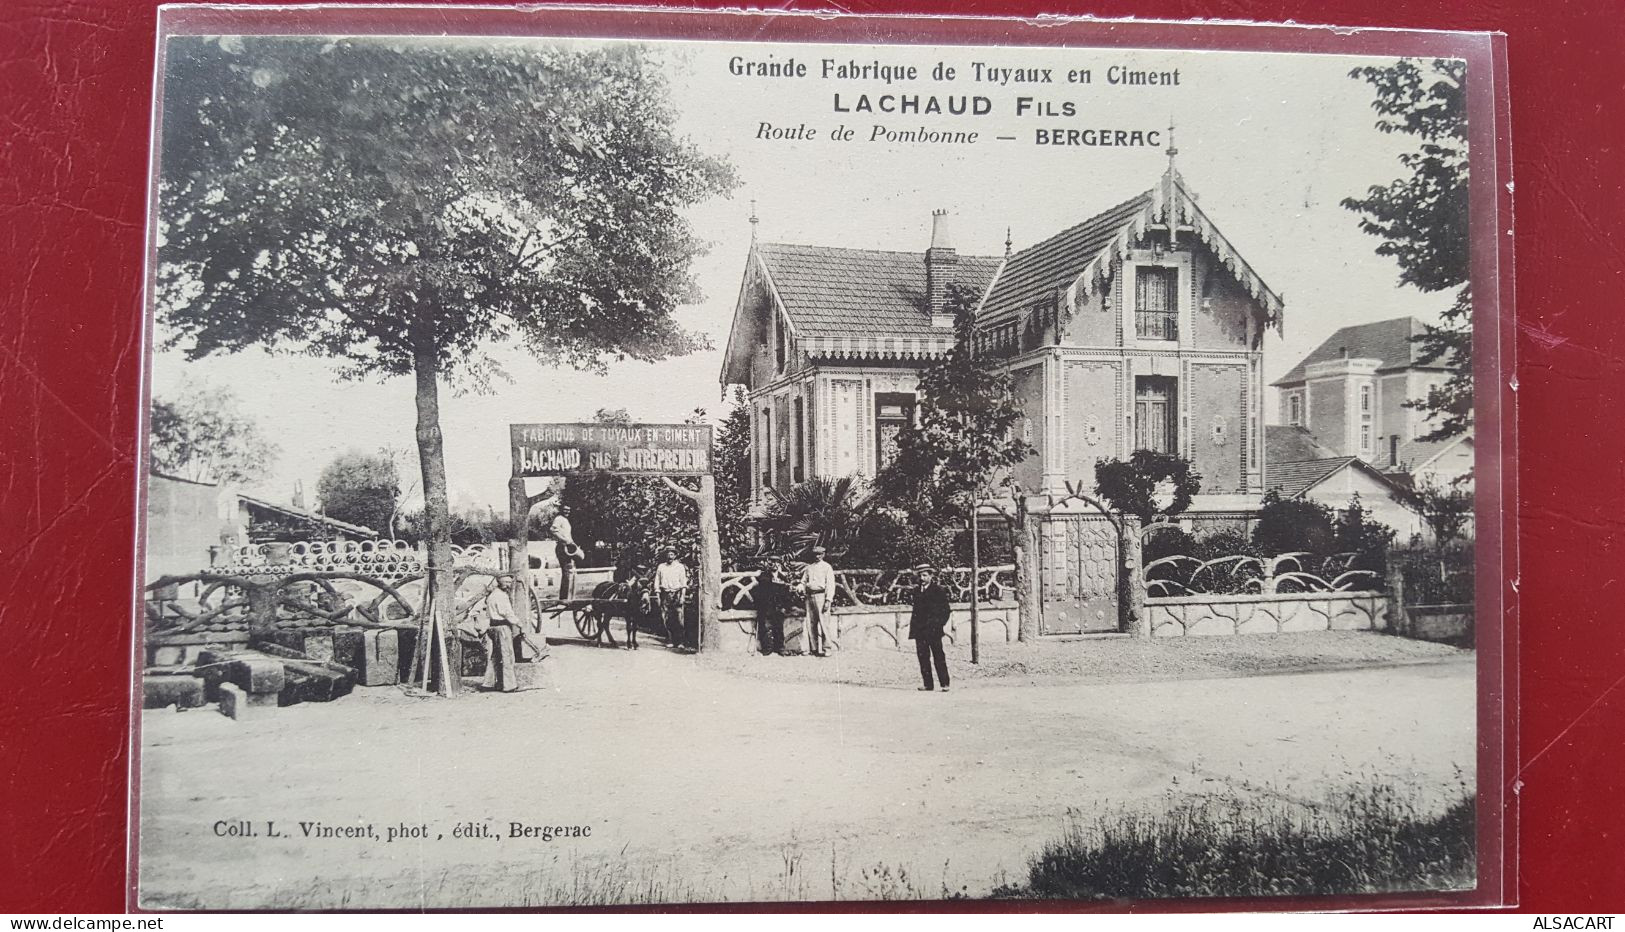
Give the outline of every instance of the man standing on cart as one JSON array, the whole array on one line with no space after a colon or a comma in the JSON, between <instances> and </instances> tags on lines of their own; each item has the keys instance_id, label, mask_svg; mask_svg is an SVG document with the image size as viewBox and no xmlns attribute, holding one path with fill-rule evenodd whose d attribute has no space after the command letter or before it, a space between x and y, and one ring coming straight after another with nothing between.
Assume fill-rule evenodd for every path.
<instances>
[{"instance_id":1,"label":"man standing on cart","mask_svg":"<svg viewBox=\"0 0 1625 932\"><path fill-rule=\"evenodd\" d=\"M549 533L556 541L555 551L560 570L560 584L559 597L560 601L569 601L572 597L572 589L575 563L582 555L582 550L573 539L572 527L569 520L570 508L561 504L549 528Z\"/></svg>"},{"instance_id":2,"label":"man standing on cart","mask_svg":"<svg viewBox=\"0 0 1625 932\"><path fill-rule=\"evenodd\" d=\"M654 579L655 594L660 615L668 635L669 646L675 649L686 645L684 610L686 601L686 591L690 583L688 567L678 559L676 549L668 546L663 552L664 560L656 569Z\"/></svg>"}]
</instances>

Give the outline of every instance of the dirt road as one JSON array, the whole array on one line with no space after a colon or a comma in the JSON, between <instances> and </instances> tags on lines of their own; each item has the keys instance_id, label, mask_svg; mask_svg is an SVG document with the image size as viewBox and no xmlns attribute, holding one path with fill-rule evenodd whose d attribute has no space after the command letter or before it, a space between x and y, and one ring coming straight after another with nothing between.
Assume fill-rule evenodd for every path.
<instances>
[{"instance_id":1,"label":"dirt road","mask_svg":"<svg viewBox=\"0 0 1625 932\"><path fill-rule=\"evenodd\" d=\"M210 710L146 712L143 724L141 889L146 906L176 908L489 906L638 900L832 898L983 894L1003 878L1023 875L1027 858L1060 830L1066 809L1151 804L1168 793L1257 792L1311 800L1340 783L1372 775L1415 788L1441 804L1474 774L1474 670L1470 653L1433 663L1336 672L1200 680L1033 685L974 679L949 693L817 683L788 683L738 676L650 647L637 653L563 647L551 689L448 701L409 697L391 688L364 690L339 702L277 709L257 721L232 722ZM516 837L512 825L571 827L563 838ZM812 658L775 658L768 663L818 663ZM386 841L391 829L424 835Z\"/></svg>"}]
</instances>

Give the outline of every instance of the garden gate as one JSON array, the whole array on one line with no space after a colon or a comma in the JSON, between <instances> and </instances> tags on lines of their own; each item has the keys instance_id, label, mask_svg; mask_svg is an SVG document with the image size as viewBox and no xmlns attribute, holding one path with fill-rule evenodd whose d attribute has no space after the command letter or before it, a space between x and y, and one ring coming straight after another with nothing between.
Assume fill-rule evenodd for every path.
<instances>
[{"instance_id":1,"label":"garden gate","mask_svg":"<svg viewBox=\"0 0 1625 932\"><path fill-rule=\"evenodd\" d=\"M1040 532L1041 559L1039 563L1041 600L1039 632L1044 635L1114 632L1121 629L1119 532L1105 516L1081 514L1051 514L1041 519Z\"/></svg>"}]
</instances>

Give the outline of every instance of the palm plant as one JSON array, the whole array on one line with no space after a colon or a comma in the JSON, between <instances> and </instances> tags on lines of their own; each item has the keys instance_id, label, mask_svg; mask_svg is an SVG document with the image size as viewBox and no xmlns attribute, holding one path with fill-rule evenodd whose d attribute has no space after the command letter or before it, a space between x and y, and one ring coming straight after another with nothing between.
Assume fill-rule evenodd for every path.
<instances>
[{"instance_id":1,"label":"palm plant","mask_svg":"<svg viewBox=\"0 0 1625 932\"><path fill-rule=\"evenodd\" d=\"M820 544L834 556L844 552L859 529L873 498L871 492L852 476L835 479L817 477L792 487L786 492L770 489L767 514L764 523L790 553L802 552Z\"/></svg>"}]
</instances>

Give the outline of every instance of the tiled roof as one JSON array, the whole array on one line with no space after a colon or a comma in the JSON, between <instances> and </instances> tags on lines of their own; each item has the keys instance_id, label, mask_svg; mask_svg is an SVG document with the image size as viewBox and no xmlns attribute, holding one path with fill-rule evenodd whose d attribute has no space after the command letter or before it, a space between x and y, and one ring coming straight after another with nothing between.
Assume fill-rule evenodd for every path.
<instances>
[{"instance_id":1,"label":"tiled roof","mask_svg":"<svg viewBox=\"0 0 1625 932\"><path fill-rule=\"evenodd\" d=\"M252 508L269 511L300 520L331 527L340 531L364 538L377 538L379 533L371 529L356 525L323 515L272 502L250 495L239 493L238 497Z\"/></svg>"},{"instance_id":2,"label":"tiled roof","mask_svg":"<svg viewBox=\"0 0 1625 932\"><path fill-rule=\"evenodd\" d=\"M1350 358L1365 358L1382 360L1380 371L1421 364L1421 346L1410 338L1424 332L1424 323L1413 317L1401 317L1372 323L1347 326L1338 330L1285 375L1271 384L1281 386L1305 381L1305 369L1315 363L1337 360L1345 354ZM1442 367L1447 364L1448 357L1432 361L1427 365Z\"/></svg>"},{"instance_id":3,"label":"tiled roof","mask_svg":"<svg viewBox=\"0 0 1625 932\"><path fill-rule=\"evenodd\" d=\"M881 338L901 339L943 336L952 340L952 331L933 326L925 295L926 275L924 252L901 252L760 242L756 247L800 339ZM1001 260L997 258L960 255L954 280L981 292L986 288Z\"/></svg>"},{"instance_id":4,"label":"tiled roof","mask_svg":"<svg viewBox=\"0 0 1625 932\"><path fill-rule=\"evenodd\" d=\"M1298 497L1338 471L1359 461L1356 456L1317 459L1305 461L1276 463L1266 460L1265 488L1277 489L1285 499Z\"/></svg>"},{"instance_id":5,"label":"tiled roof","mask_svg":"<svg viewBox=\"0 0 1625 932\"><path fill-rule=\"evenodd\" d=\"M1472 442L1472 435L1470 431L1465 437L1454 437L1443 440L1433 441L1412 440L1401 444L1398 450L1398 464L1400 468L1413 469L1424 465L1438 455L1462 440Z\"/></svg>"},{"instance_id":6,"label":"tiled roof","mask_svg":"<svg viewBox=\"0 0 1625 932\"><path fill-rule=\"evenodd\" d=\"M1322 444L1304 427L1286 425L1266 425L1266 464L1292 463L1323 459L1334 456L1334 451Z\"/></svg>"},{"instance_id":7,"label":"tiled roof","mask_svg":"<svg viewBox=\"0 0 1625 932\"><path fill-rule=\"evenodd\" d=\"M1057 289L1067 288L1135 216L1151 205L1152 193L1148 191L1115 206L1043 241L1013 254L983 307L982 321L991 321L1053 296Z\"/></svg>"}]
</instances>

